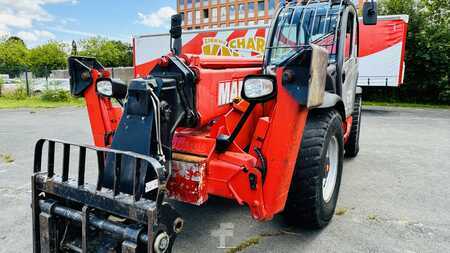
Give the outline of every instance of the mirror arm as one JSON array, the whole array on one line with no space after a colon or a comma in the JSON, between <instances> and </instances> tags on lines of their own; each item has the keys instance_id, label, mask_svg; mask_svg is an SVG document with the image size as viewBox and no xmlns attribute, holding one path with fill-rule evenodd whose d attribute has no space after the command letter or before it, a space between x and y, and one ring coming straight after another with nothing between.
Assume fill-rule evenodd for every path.
<instances>
[{"instance_id":1,"label":"mirror arm","mask_svg":"<svg viewBox=\"0 0 450 253\"><path fill-rule=\"evenodd\" d=\"M216 151L220 153L225 152L228 148L234 141L239 133L246 122L251 113L255 107L257 103L253 102L251 102L248 107L247 109L242 116L230 136L224 135L225 134L220 134L216 139Z\"/></svg>"},{"instance_id":2,"label":"mirror arm","mask_svg":"<svg viewBox=\"0 0 450 253\"><path fill-rule=\"evenodd\" d=\"M375 13L374 9L375 10L376 9L375 5L374 0L371 0L371 7L372 7L369 11L370 16L373 16Z\"/></svg>"}]
</instances>

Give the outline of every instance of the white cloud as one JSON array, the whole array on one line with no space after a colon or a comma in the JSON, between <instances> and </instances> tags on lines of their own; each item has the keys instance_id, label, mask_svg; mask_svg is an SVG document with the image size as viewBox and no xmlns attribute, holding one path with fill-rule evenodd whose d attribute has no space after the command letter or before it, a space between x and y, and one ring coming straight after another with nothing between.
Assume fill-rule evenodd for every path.
<instances>
[{"instance_id":1,"label":"white cloud","mask_svg":"<svg viewBox=\"0 0 450 253\"><path fill-rule=\"evenodd\" d=\"M21 38L25 41L31 43L42 40L46 40L55 39L55 35L52 33L48 31L42 30L35 30L31 31L21 31L17 33L17 36Z\"/></svg>"},{"instance_id":2,"label":"white cloud","mask_svg":"<svg viewBox=\"0 0 450 253\"><path fill-rule=\"evenodd\" d=\"M53 18L42 6L49 4L70 3L75 4L79 2L76 0L0 0L0 32L7 32L10 28L28 29L33 28L33 21L40 21L44 22L53 20Z\"/></svg>"},{"instance_id":3,"label":"white cloud","mask_svg":"<svg viewBox=\"0 0 450 253\"><path fill-rule=\"evenodd\" d=\"M103 34L86 32L72 29L68 29L64 27L60 26L56 26L58 27L48 27L47 29L51 30L52 31L63 33L74 35L77 35L85 37L102 37L114 40L127 41L129 41L130 38L127 36L122 36Z\"/></svg>"},{"instance_id":4,"label":"white cloud","mask_svg":"<svg viewBox=\"0 0 450 253\"><path fill-rule=\"evenodd\" d=\"M98 34L97 34L86 32L70 29L69 29L59 26L55 27L48 28L53 31L60 32L68 34L84 36L89 37L95 37L100 35Z\"/></svg>"},{"instance_id":5,"label":"white cloud","mask_svg":"<svg viewBox=\"0 0 450 253\"><path fill-rule=\"evenodd\" d=\"M155 12L148 14L138 13L138 17L139 21L138 22L144 25L151 27L155 27L168 26L172 15L176 14L176 11L172 8L168 6L161 8Z\"/></svg>"},{"instance_id":6,"label":"white cloud","mask_svg":"<svg viewBox=\"0 0 450 253\"><path fill-rule=\"evenodd\" d=\"M4 37L9 37L10 35L10 33L8 31L4 30L3 31L0 27L0 39Z\"/></svg>"}]
</instances>

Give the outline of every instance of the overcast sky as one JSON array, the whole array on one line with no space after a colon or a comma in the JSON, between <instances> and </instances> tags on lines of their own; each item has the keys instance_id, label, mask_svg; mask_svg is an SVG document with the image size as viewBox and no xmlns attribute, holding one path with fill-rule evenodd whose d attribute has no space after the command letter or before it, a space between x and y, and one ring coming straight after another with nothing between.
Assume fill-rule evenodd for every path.
<instances>
[{"instance_id":1,"label":"overcast sky","mask_svg":"<svg viewBox=\"0 0 450 253\"><path fill-rule=\"evenodd\" d=\"M44 43L49 40L69 42L93 36L100 36L130 42L132 36L138 34L155 33L167 31L170 23L170 16L176 12L176 0L117 0L113 1L107 0L0 0L0 36L16 35L20 37L31 47Z\"/></svg>"}]
</instances>

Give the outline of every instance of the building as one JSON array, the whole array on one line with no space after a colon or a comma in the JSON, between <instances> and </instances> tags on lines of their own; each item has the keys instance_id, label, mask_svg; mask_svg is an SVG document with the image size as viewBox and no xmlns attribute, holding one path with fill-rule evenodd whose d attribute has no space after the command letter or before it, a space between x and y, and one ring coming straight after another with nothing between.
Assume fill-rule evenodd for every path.
<instances>
[{"instance_id":1,"label":"building","mask_svg":"<svg viewBox=\"0 0 450 253\"><path fill-rule=\"evenodd\" d=\"M183 28L187 30L196 29L221 28L226 27L250 25L265 24L269 23L269 22L280 2L285 0L177 0L177 10L183 17ZM363 0L358 0L360 7L362 4Z\"/></svg>"},{"instance_id":2,"label":"building","mask_svg":"<svg viewBox=\"0 0 450 253\"><path fill-rule=\"evenodd\" d=\"M263 24L268 23L280 1L281 0L197 0L177 0L177 12L182 14L184 19L183 28L188 30L193 29L200 29L249 25Z\"/></svg>"}]
</instances>

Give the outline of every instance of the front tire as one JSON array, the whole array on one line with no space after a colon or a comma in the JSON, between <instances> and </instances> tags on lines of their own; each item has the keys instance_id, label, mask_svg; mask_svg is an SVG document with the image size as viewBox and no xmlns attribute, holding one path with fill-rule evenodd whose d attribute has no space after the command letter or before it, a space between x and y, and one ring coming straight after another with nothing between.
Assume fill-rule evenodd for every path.
<instances>
[{"instance_id":1,"label":"front tire","mask_svg":"<svg viewBox=\"0 0 450 253\"><path fill-rule=\"evenodd\" d=\"M294 172L284 212L285 217L289 223L315 229L324 227L330 222L333 217L338 197L342 173L344 148L343 141L342 119L339 113L335 110L319 110L310 112L304 132L301 145Z\"/></svg>"}]
</instances>

